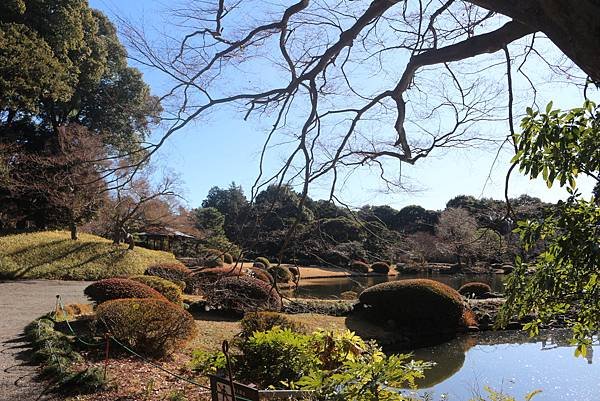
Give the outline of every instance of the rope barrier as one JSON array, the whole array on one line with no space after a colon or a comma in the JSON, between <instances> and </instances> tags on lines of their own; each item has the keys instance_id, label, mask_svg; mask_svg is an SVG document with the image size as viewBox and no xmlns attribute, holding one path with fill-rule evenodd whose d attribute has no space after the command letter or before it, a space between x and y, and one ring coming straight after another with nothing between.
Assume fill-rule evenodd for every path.
<instances>
[{"instance_id":1,"label":"rope barrier","mask_svg":"<svg viewBox=\"0 0 600 401\"><path fill-rule=\"evenodd\" d=\"M170 371L153 362L131 349L119 341L113 336L107 333L105 338L112 340L126 351L142 360L144 362L178 379L197 386L209 391L212 389L208 386L204 385ZM60 295L57 295L57 302L63 314L67 326L74 337L83 344L96 347L105 345L105 356L108 357L108 341L95 344L89 343L83 340L78 336L69 323L67 314L61 299ZM105 362L105 377L108 363L108 359Z\"/></svg>"}]
</instances>

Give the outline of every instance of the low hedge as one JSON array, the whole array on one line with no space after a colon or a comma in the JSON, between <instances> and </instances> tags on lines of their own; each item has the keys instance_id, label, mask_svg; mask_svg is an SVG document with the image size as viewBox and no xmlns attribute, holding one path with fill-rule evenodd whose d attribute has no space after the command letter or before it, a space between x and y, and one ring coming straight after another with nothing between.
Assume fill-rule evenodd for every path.
<instances>
[{"instance_id":1,"label":"low hedge","mask_svg":"<svg viewBox=\"0 0 600 401\"><path fill-rule=\"evenodd\" d=\"M98 281L85 288L84 294L97 304L100 304L110 300L126 298L152 298L164 300L166 301L166 298L159 292L147 285L133 280L121 278L112 278Z\"/></svg>"},{"instance_id":2,"label":"low hedge","mask_svg":"<svg viewBox=\"0 0 600 401\"><path fill-rule=\"evenodd\" d=\"M76 344L74 339L55 329L55 322L50 316L44 316L30 323L25 329L25 335L34 351L32 359L42 367L41 375L49 379L57 390L72 393L92 393L103 389L106 385L101 369L94 367L83 369L78 369L83 359L75 349Z\"/></svg>"},{"instance_id":3,"label":"low hedge","mask_svg":"<svg viewBox=\"0 0 600 401\"><path fill-rule=\"evenodd\" d=\"M204 291L209 306L216 309L222 309L236 312L257 311L266 310L279 311L282 306L282 301L280 295L272 286L265 282L248 276L240 276L238 277L227 277L220 279L212 285L208 286Z\"/></svg>"},{"instance_id":4,"label":"low hedge","mask_svg":"<svg viewBox=\"0 0 600 401\"><path fill-rule=\"evenodd\" d=\"M240 322L242 330L240 334L243 338L249 338L255 332L262 332L270 330L276 327L283 329L289 329L295 332L302 333L306 330L302 324L291 319L284 314L275 312L253 312L251 313L246 313L244 317Z\"/></svg>"},{"instance_id":5,"label":"low hedge","mask_svg":"<svg viewBox=\"0 0 600 401\"><path fill-rule=\"evenodd\" d=\"M265 257L257 257L255 260L255 262L262 263L265 267L267 269L271 267L271 264L269 260Z\"/></svg>"},{"instance_id":6,"label":"low hedge","mask_svg":"<svg viewBox=\"0 0 600 401\"><path fill-rule=\"evenodd\" d=\"M136 276L130 277L130 279L139 282L148 286L154 289L163 295L166 299L175 304L182 305L183 301L183 294L181 288L176 284L168 280L159 277L153 276L144 276Z\"/></svg>"},{"instance_id":7,"label":"low hedge","mask_svg":"<svg viewBox=\"0 0 600 401\"><path fill-rule=\"evenodd\" d=\"M376 273L384 274L388 274L390 269L390 265L388 263L384 262L376 262L371 265L371 269Z\"/></svg>"},{"instance_id":8,"label":"low hedge","mask_svg":"<svg viewBox=\"0 0 600 401\"><path fill-rule=\"evenodd\" d=\"M244 275L245 273L241 266L220 266L222 267L205 268L189 276L186 281L186 293L193 294L198 294L202 292L203 288L214 283L221 278L233 276L235 277Z\"/></svg>"},{"instance_id":9,"label":"low hedge","mask_svg":"<svg viewBox=\"0 0 600 401\"><path fill-rule=\"evenodd\" d=\"M286 283L290 282L294 278L292 274L288 268L284 266L278 265L279 266L274 266L268 269L268 271L273 278L279 283Z\"/></svg>"},{"instance_id":10,"label":"low hedge","mask_svg":"<svg viewBox=\"0 0 600 401\"><path fill-rule=\"evenodd\" d=\"M360 302L368 307L369 311L365 316L378 322L387 322L391 319L401 326L424 327L431 331L454 329L463 325L463 315L465 307L462 297L457 291L442 283L426 279L410 279L406 280L391 281L375 285L364 290L359 296Z\"/></svg>"},{"instance_id":11,"label":"low hedge","mask_svg":"<svg viewBox=\"0 0 600 401\"><path fill-rule=\"evenodd\" d=\"M119 299L106 302L100 305L97 310L96 317L97 322L104 327L119 341L138 352L153 357L161 357L181 346L193 338L196 332L195 322L191 314L179 307L165 300L155 299Z\"/></svg>"},{"instance_id":12,"label":"low hedge","mask_svg":"<svg viewBox=\"0 0 600 401\"><path fill-rule=\"evenodd\" d=\"M361 261L355 260L349 265L349 269L356 272L363 273L368 273L369 271L369 265Z\"/></svg>"},{"instance_id":13,"label":"low hedge","mask_svg":"<svg viewBox=\"0 0 600 401\"><path fill-rule=\"evenodd\" d=\"M147 268L144 274L146 275L159 277L165 279L172 281L176 281L185 282L186 278L192 273L190 269L183 265L175 263L168 264L158 264L151 266Z\"/></svg>"},{"instance_id":14,"label":"low hedge","mask_svg":"<svg viewBox=\"0 0 600 401\"><path fill-rule=\"evenodd\" d=\"M492 288L488 284L480 282L472 282L462 285L458 290L459 293L464 296L474 298L481 298L484 294L492 292Z\"/></svg>"}]
</instances>

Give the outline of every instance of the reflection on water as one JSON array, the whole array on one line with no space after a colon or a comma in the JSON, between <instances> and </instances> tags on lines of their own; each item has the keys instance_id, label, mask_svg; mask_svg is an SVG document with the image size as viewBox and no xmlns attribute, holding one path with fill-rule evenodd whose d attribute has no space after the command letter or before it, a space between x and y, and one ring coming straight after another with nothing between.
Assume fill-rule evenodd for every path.
<instances>
[{"instance_id":1,"label":"reflection on water","mask_svg":"<svg viewBox=\"0 0 600 401\"><path fill-rule=\"evenodd\" d=\"M503 283L504 275L494 274L465 274L455 275L433 274L418 274L404 275L395 276L345 277L301 280L299 288L294 291L293 295L297 297L306 297L324 299L332 299L339 298L340 294L347 291L353 291L358 293L370 286L390 280L401 280L417 278L429 278L443 283L457 289L462 285L468 282L477 281L488 283L492 288L494 292L503 292Z\"/></svg>"},{"instance_id":2,"label":"reflection on water","mask_svg":"<svg viewBox=\"0 0 600 401\"><path fill-rule=\"evenodd\" d=\"M475 335L466 335L441 345L415 350L414 358L437 362L436 366L426 373L426 378L418 383L421 394L426 392L434 395L433 399L439 399L443 395L447 395L443 399L461 401L470 399L477 391L481 393L484 386L488 386L514 396L519 400L528 392L539 389L544 391L532 400L537 401L600 401L600 364L593 360L594 347L589 347L587 358L574 358L574 347L568 345L569 332L556 330L534 339L529 338L521 331L485 332Z\"/></svg>"}]
</instances>

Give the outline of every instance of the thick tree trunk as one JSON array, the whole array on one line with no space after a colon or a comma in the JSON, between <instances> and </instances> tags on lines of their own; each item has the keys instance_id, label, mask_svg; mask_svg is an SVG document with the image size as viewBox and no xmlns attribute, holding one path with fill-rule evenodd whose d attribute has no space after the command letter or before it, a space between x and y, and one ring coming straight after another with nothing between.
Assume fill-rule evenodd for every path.
<instances>
[{"instance_id":1,"label":"thick tree trunk","mask_svg":"<svg viewBox=\"0 0 600 401\"><path fill-rule=\"evenodd\" d=\"M466 0L471 3L507 16L545 34L567 56L595 81L600 83L600 52L597 45L600 41L600 1L594 0Z\"/></svg>"},{"instance_id":2,"label":"thick tree trunk","mask_svg":"<svg viewBox=\"0 0 600 401\"><path fill-rule=\"evenodd\" d=\"M77 226L75 222L71 222L70 225L70 230L71 240L76 240L78 239L77 230Z\"/></svg>"}]
</instances>

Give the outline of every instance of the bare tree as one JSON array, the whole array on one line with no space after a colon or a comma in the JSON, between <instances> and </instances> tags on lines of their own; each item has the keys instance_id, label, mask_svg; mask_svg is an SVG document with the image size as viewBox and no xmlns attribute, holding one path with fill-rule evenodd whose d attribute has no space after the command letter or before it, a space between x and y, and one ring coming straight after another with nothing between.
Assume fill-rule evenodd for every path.
<instances>
[{"instance_id":1,"label":"bare tree","mask_svg":"<svg viewBox=\"0 0 600 401\"><path fill-rule=\"evenodd\" d=\"M443 211L436 227L436 234L440 241L441 249L446 252L454 256L459 266L465 259L469 260L474 255L476 246L479 240L478 236L476 235L477 225L475 218L470 215L466 210L459 208L451 208Z\"/></svg>"},{"instance_id":2,"label":"bare tree","mask_svg":"<svg viewBox=\"0 0 600 401\"><path fill-rule=\"evenodd\" d=\"M125 23L125 33L130 41L132 56L139 62L163 72L175 84L164 98L165 104L176 105L167 119L173 122L156 146L160 146L171 135L219 106L230 105L239 108L245 118L255 115L270 119L270 129L262 152L260 173L252 193L272 182L300 181L305 196L310 183L322 178L330 179L332 200L342 174L363 166L379 169L384 182L392 187L403 183L385 172L391 161L413 164L436 149L452 147L466 147L492 140L511 140L510 134L493 139L476 123L512 120L513 65L523 81L531 83L531 101L535 101L535 84L528 74L528 67L546 65L551 73L584 83L586 74L594 81L600 80L600 56L594 46L599 25L600 4L592 0L582 0L575 5L567 0L487 1L406 1L395 0L353 1L301 0L289 6L271 2L215 1L190 2L172 10L168 18L175 23L168 37L154 40L132 24ZM281 169L263 178L262 162L277 133L288 135L295 144ZM584 73L563 60L556 62L547 58L548 39ZM506 100L500 96L503 84L510 90Z\"/></svg>"}]
</instances>

